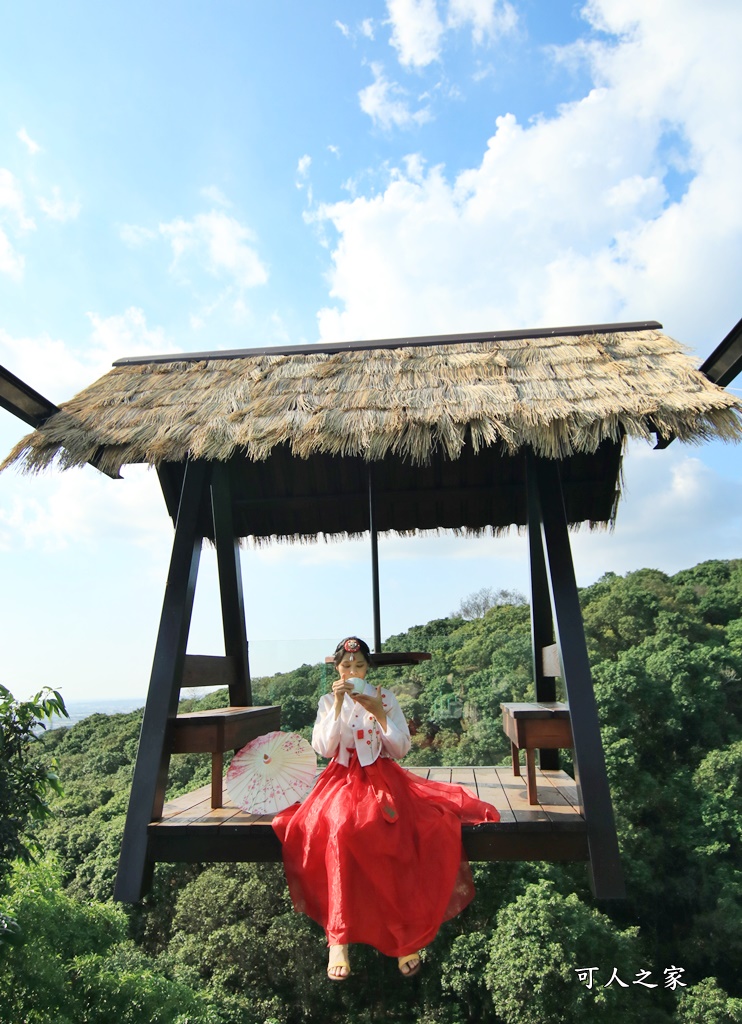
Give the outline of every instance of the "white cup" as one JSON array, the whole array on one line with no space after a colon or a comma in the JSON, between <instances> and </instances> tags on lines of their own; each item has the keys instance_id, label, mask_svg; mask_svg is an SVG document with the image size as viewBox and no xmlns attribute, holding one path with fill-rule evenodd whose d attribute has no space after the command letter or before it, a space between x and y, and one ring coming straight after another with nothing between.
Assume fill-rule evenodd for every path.
<instances>
[{"instance_id":1,"label":"white cup","mask_svg":"<svg viewBox=\"0 0 742 1024\"><path fill-rule=\"evenodd\" d=\"M353 685L353 692L360 695L369 695L374 696L377 689L363 679L358 677L349 677L347 681Z\"/></svg>"}]
</instances>

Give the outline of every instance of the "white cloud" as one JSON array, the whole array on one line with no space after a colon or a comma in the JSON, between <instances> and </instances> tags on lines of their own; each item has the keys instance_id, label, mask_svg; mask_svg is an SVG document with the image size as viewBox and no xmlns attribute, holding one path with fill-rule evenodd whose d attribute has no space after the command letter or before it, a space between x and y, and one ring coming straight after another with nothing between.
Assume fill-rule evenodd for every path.
<instances>
[{"instance_id":1,"label":"white cloud","mask_svg":"<svg viewBox=\"0 0 742 1024\"><path fill-rule=\"evenodd\" d=\"M248 227L225 211L232 203L215 185L202 188L200 194L218 207L190 218L178 217L169 222L159 224L157 230L141 225L123 224L119 226L119 236L126 246L136 249L160 239L165 240L170 246L172 255L170 270L184 282L190 284L204 272L227 283L227 291L210 307L212 311L225 297L230 298L230 289L240 291L264 284L268 279L268 270L257 252L255 235ZM299 160L298 173L307 173L311 160L307 155Z\"/></svg>"},{"instance_id":2,"label":"white cloud","mask_svg":"<svg viewBox=\"0 0 742 1024\"><path fill-rule=\"evenodd\" d=\"M512 4L506 0L449 0L447 12L441 17L436 0L387 0L387 9L392 29L390 42L397 52L400 63L408 68L422 68L440 60L447 32L471 27L472 40L475 45L483 45L513 31L517 25L517 14Z\"/></svg>"},{"instance_id":3,"label":"white cloud","mask_svg":"<svg viewBox=\"0 0 742 1024\"><path fill-rule=\"evenodd\" d=\"M435 0L387 0L387 8L392 27L391 45L396 49L400 63L405 66L416 68L424 67L439 59L444 26L439 17Z\"/></svg>"},{"instance_id":4,"label":"white cloud","mask_svg":"<svg viewBox=\"0 0 742 1024\"><path fill-rule=\"evenodd\" d=\"M354 42L359 35L373 42L375 37L373 18L364 18L356 28L351 28L351 26L338 20L334 22L335 27L340 31L345 38Z\"/></svg>"},{"instance_id":5,"label":"white cloud","mask_svg":"<svg viewBox=\"0 0 742 1024\"><path fill-rule=\"evenodd\" d=\"M271 337L276 343L289 344L292 342L292 337L283 318L279 312L275 311L269 316L269 321L271 329Z\"/></svg>"},{"instance_id":6,"label":"white cloud","mask_svg":"<svg viewBox=\"0 0 742 1024\"><path fill-rule=\"evenodd\" d=\"M493 78L496 74L496 70L493 64L489 63L477 68L472 74L472 81L479 82L486 80L488 78Z\"/></svg>"},{"instance_id":7,"label":"white cloud","mask_svg":"<svg viewBox=\"0 0 742 1024\"><path fill-rule=\"evenodd\" d=\"M209 202L225 208L230 208L233 204L218 187L213 185L204 187L200 191L202 196Z\"/></svg>"},{"instance_id":8,"label":"white cloud","mask_svg":"<svg viewBox=\"0 0 742 1024\"><path fill-rule=\"evenodd\" d=\"M5 211L5 216L11 220L16 230L22 232L34 230L36 226L32 218L28 217L25 212L25 199L22 191L14 175L7 168L0 168L0 215Z\"/></svg>"},{"instance_id":9,"label":"white cloud","mask_svg":"<svg viewBox=\"0 0 742 1024\"><path fill-rule=\"evenodd\" d=\"M307 184L312 161L310 156L305 154L298 161L296 173L297 175L296 188L300 190L307 189L307 202L311 205L313 201L313 192L311 184Z\"/></svg>"},{"instance_id":10,"label":"white cloud","mask_svg":"<svg viewBox=\"0 0 742 1024\"><path fill-rule=\"evenodd\" d=\"M41 197L37 198L38 205L49 218L60 222L64 222L75 219L79 215L81 208L80 202L76 200L64 200L61 196L61 189L57 186L53 186L52 191L52 198L48 199Z\"/></svg>"},{"instance_id":11,"label":"white cloud","mask_svg":"<svg viewBox=\"0 0 742 1024\"><path fill-rule=\"evenodd\" d=\"M114 482L91 468L36 477L32 492L25 486L13 487L13 477L4 477L3 502L0 506L0 551L34 550L49 552L63 550L71 546L77 548L100 547L114 537L119 544L125 537L132 543L158 552L167 551L172 533L165 515L154 474L141 465L125 468L125 482Z\"/></svg>"},{"instance_id":12,"label":"white cloud","mask_svg":"<svg viewBox=\"0 0 742 1024\"><path fill-rule=\"evenodd\" d=\"M658 568L670 574L710 558L738 558L742 539L742 483L711 468L699 458L690 454L687 446L676 443L660 452L638 442L631 444L624 465L625 485L614 532L579 532L571 538L578 584L587 586L605 571L629 572L645 567ZM724 446L727 460L738 458L736 447ZM698 526L713 523L713 529Z\"/></svg>"},{"instance_id":13,"label":"white cloud","mask_svg":"<svg viewBox=\"0 0 742 1024\"><path fill-rule=\"evenodd\" d=\"M517 14L512 4L504 0L450 0L447 21L448 26L456 29L471 25L473 42L478 46L489 40L493 40L514 30L518 22Z\"/></svg>"},{"instance_id":14,"label":"white cloud","mask_svg":"<svg viewBox=\"0 0 742 1024\"><path fill-rule=\"evenodd\" d=\"M91 327L90 335L81 351L76 349L62 339L47 335L14 337L0 327L0 362L48 399L56 403L66 400L110 369L112 362L119 357L170 352L176 349L162 329L148 327L143 310L133 307L120 314L103 318L93 311L87 314Z\"/></svg>"},{"instance_id":15,"label":"white cloud","mask_svg":"<svg viewBox=\"0 0 742 1024\"><path fill-rule=\"evenodd\" d=\"M423 107L413 112L409 106L406 92L396 83L388 81L384 74L383 69L378 63L372 63L371 68L375 82L359 91L360 108L373 119L374 124L386 130L394 128L407 128L427 122L431 117L429 108Z\"/></svg>"},{"instance_id":16,"label":"white cloud","mask_svg":"<svg viewBox=\"0 0 742 1024\"><path fill-rule=\"evenodd\" d=\"M268 271L260 259L254 246L255 236L251 230L234 218L217 209L208 213L196 215L191 221L180 217L159 226L160 233L170 242L173 256L171 269L183 272L189 257L198 265L217 277L227 276L241 289L251 288L264 284L268 278Z\"/></svg>"},{"instance_id":17,"label":"white cloud","mask_svg":"<svg viewBox=\"0 0 742 1024\"><path fill-rule=\"evenodd\" d=\"M412 173L409 163L392 172L384 190L320 207L316 220L336 230L330 277L332 305L319 313L321 337L338 339L656 318L686 341L703 340L707 351L738 318L738 283L742 261L742 108L728 99L742 93L742 69L734 44L742 34L742 8L723 4L700 8L691 0L661 0L649 6L636 0L594 0L587 10L595 25L600 16L616 36L581 51L596 84L581 99L561 106L555 115L521 125L511 113L500 117L479 163L450 178L442 166ZM664 179L678 161L666 139L679 140L692 177L683 195L669 199ZM395 95L378 71L375 110L380 123L393 124ZM395 116L404 121L404 103Z\"/></svg>"},{"instance_id":18,"label":"white cloud","mask_svg":"<svg viewBox=\"0 0 742 1024\"><path fill-rule=\"evenodd\" d=\"M92 370L93 366L101 367L97 372L102 373L108 370L112 362L120 357L170 353L178 350L169 339L162 327L148 327L144 312L139 307L130 307L124 313L105 317L93 312L88 312L87 316L92 326L90 341L87 347Z\"/></svg>"},{"instance_id":19,"label":"white cloud","mask_svg":"<svg viewBox=\"0 0 742 1024\"><path fill-rule=\"evenodd\" d=\"M4 273L13 278L18 280L22 277L25 264L25 259L22 254L17 253L6 233L0 227L0 273Z\"/></svg>"},{"instance_id":20,"label":"white cloud","mask_svg":"<svg viewBox=\"0 0 742 1024\"><path fill-rule=\"evenodd\" d=\"M142 226L129 224L122 224L119 229L119 236L124 243L131 248L139 248L148 243L154 240L158 237L158 233L151 229Z\"/></svg>"},{"instance_id":21,"label":"white cloud","mask_svg":"<svg viewBox=\"0 0 742 1024\"><path fill-rule=\"evenodd\" d=\"M244 325L253 322L254 318L252 312L240 295L231 304L229 311L231 321L236 324Z\"/></svg>"},{"instance_id":22,"label":"white cloud","mask_svg":"<svg viewBox=\"0 0 742 1024\"><path fill-rule=\"evenodd\" d=\"M0 327L0 362L45 397L56 403L69 397L92 379L85 360L62 340L43 334L33 337L28 336L14 337Z\"/></svg>"},{"instance_id":23,"label":"white cloud","mask_svg":"<svg viewBox=\"0 0 742 1024\"><path fill-rule=\"evenodd\" d=\"M25 213L25 197L14 175L7 168L0 168L0 272L16 280L21 280L25 265L25 257L17 250L11 235L21 235L29 231L35 230L35 222Z\"/></svg>"},{"instance_id":24,"label":"white cloud","mask_svg":"<svg viewBox=\"0 0 742 1024\"><path fill-rule=\"evenodd\" d=\"M30 137L23 126L16 134L16 136L27 148L30 154L33 155L41 151L41 146Z\"/></svg>"}]
</instances>

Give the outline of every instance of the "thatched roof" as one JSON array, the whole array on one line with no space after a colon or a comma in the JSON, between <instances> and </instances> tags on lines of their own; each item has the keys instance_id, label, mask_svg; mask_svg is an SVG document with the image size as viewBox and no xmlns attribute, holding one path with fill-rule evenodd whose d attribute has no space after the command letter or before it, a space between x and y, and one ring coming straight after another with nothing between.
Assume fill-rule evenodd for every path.
<instances>
[{"instance_id":1,"label":"thatched roof","mask_svg":"<svg viewBox=\"0 0 742 1024\"><path fill-rule=\"evenodd\" d=\"M16 446L3 465L19 461L27 471L42 469L56 460L63 469L93 460L104 470L116 473L125 463L177 463L189 458L262 462L338 457L376 463L391 459L407 467L424 467L483 453L500 458L531 450L542 456L567 460L619 444L624 437L676 436L685 441L741 438L740 401L703 377L683 348L653 324L506 333L366 343L362 345L253 350L120 361L107 374L60 407L60 411ZM604 500L600 516L583 518L611 518ZM611 482L614 507L618 484L615 474Z\"/></svg>"},{"instance_id":2,"label":"thatched roof","mask_svg":"<svg viewBox=\"0 0 742 1024\"><path fill-rule=\"evenodd\" d=\"M558 458L595 450L603 439L673 434L684 440L740 437L739 402L701 375L680 345L656 329L570 336L459 341L455 343L318 351L307 348L294 355L263 349L261 354L197 359L186 356L161 361L123 362L60 407L60 412L18 444L4 464L21 461L28 470L42 469L57 458L62 468L86 463L97 454L100 466L115 472L127 463L182 461L187 457L226 460L239 449L251 460L264 460L277 445L287 444L300 459L319 452L379 461L392 452L415 464L424 464L437 448L454 460L468 443L474 450L498 444L510 453L529 447L543 456Z\"/></svg>"}]
</instances>

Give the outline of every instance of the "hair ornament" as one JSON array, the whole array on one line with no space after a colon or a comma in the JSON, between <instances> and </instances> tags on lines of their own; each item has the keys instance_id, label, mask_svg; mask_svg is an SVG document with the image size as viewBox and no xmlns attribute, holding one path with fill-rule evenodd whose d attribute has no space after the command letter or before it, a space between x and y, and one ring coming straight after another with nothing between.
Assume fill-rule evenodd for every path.
<instances>
[{"instance_id":1,"label":"hair ornament","mask_svg":"<svg viewBox=\"0 0 742 1024\"><path fill-rule=\"evenodd\" d=\"M357 653L360 649L360 642L355 638L351 637L351 638L346 639L343 645L344 650L349 653Z\"/></svg>"}]
</instances>

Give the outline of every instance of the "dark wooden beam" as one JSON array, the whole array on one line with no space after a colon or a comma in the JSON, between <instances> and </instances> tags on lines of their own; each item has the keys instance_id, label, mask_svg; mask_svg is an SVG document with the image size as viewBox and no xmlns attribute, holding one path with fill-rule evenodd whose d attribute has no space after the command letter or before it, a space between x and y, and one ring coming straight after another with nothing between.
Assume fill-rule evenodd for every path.
<instances>
[{"instance_id":1,"label":"dark wooden beam","mask_svg":"<svg viewBox=\"0 0 742 1024\"><path fill-rule=\"evenodd\" d=\"M742 318L707 358L698 369L712 382L721 387L727 387L742 371ZM658 435L655 449L666 449L675 438L674 434L663 438Z\"/></svg>"},{"instance_id":2,"label":"dark wooden beam","mask_svg":"<svg viewBox=\"0 0 742 1024\"><path fill-rule=\"evenodd\" d=\"M529 461L529 471L535 481L539 516L557 642L569 706L574 743L575 776L587 826L590 852L591 884L596 898L605 899L625 898L625 890L597 710L569 541L558 462L532 456Z\"/></svg>"},{"instance_id":3,"label":"dark wooden beam","mask_svg":"<svg viewBox=\"0 0 742 1024\"><path fill-rule=\"evenodd\" d=\"M218 569L225 650L225 654L235 660L236 678L229 688L230 704L234 706L251 706L252 700L242 578L240 561L239 538L235 536L229 463L217 462L213 467L211 485L211 500Z\"/></svg>"},{"instance_id":4,"label":"dark wooden beam","mask_svg":"<svg viewBox=\"0 0 742 1024\"><path fill-rule=\"evenodd\" d=\"M4 367L0 365L0 405L8 411L35 429L42 425L53 415L60 411L58 406L45 398L27 384Z\"/></svg>"},{"instance_id":5,"label":"dark wooden beam","mask_svg":"<svg viewBox=\"0 0 742 1024\"><path fill-rule=\"evenodd\" d=\"M124 902L137 902L151 880L152 863L148 856L147 826L162 815L172 742L173 722L176 717L202 542L197 527L200 509L205 493L209 466L203 462L188 463L186 468L148 694L140 735L139 745L122 844L114 898Z\"/></svg>"},{"instance_id":6,"label":"dark wooden beam","mask_svg":"<svg viewBox=\"0 0 742 1024\"><path fill-rule=\"evenodd\" d=\"M40 428L52 416L62 410L4 367L0 365L0 407L2 407L35 429ZM101 469L98 463L103 452L100 448L88 463L101 472L113 479L121 479L120 474Z\"/></svg>"},{"instance_id":7,"label":"dark wooden beam","mask_svg":"<svg viewBox=\"0 0 742 1024\"><path fill-rule=\"evenodd\" d=\"M268 822L247 826L225 823L216 828L205 825L189 825L169 824L165 827L155 826L150 830L151 847L158 861L199 863L210 862L280 862L282 858L280 841ZM462 826L463 848L471 861L537 861L552 862L589 861L588 844L584 832L559 832L554 830L532 831L511 831L496 825Z\"/></svg>"},{"instance_id":8,"label":"dark wooden beam","mask_svg":"<svg viewBox=\"0 0 742 1024\"><path fill-rule=\"evenodd\" d=\"M175 525L178 514L182 490L183 476L183 468L177 463L161 463L156 469L168 513Z\"/></svg>"},{"instance_id":9,"label":"dark wooden beam","mask_svg":"<svg viewBox=\"0 0 742 1024\"><path fill-rule=\"evenodd\" d=\"M698 369L705 374L708 379L720 386L725 387L742 371L742 318Z\"/></svg>"},{"instance_id":10,"label":"dark wooden beam","mask_svg":"<svg viewBox=\"0 0 742 1024\"><path fill-rule=\"evenodd\" d=\"M530 604L531 618L532 659L535 689L536 702L552 702L556 700L556 678L544 674L543 649L554 643L554 629L549 588L540 522L537 481L527 461L526 470L527 506L531 600ZM539 749L539 763L542 768L559 769L559 751L555 749Z\"/></svg>"},{"instance_id":11,"label":"dark wooden beam","mask_svg":"<svg viewBox=\"0 0 742 1024\"><path fill-rule=\"evenodd\" d=\"M235 658L226 656L196 655L186 655L183 675L180 689L207 687L227 688L231 690L237 679L237 670Z\"/></svg>"}]
</instances>

